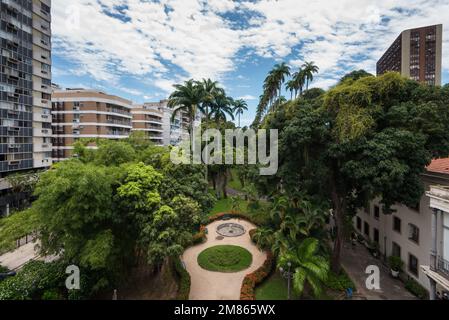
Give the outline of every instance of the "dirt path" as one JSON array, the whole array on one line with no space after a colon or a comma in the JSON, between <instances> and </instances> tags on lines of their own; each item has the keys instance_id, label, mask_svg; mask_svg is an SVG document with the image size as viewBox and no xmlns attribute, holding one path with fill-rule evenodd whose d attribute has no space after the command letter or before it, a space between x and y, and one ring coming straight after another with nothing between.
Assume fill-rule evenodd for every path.
<instances>
[{"instance_id":1,"label":"dirt path","mask_svg":"<svg viewBox=\"0 0 449 320\"><path fill-rule=\"evenodd\" d=\"M257 227L252 224L243 220L232 219L228 221L217 221L207 226L209 232L206 243L187 249L183 255L182 258L191 277L191 283L190 300L239 300L241 287L244 277L248 274L258 269L263 264L266 259L266 254L258 249L252 242L249 235L249 231ZM202 269L197 262L197 257L203 250L218 245L235 245L240 246L248 250L253 256L253 260L252 265L248 269L235 273L225 273L213 272ZM226 238L222 240L217 240L216 227L223 223L239 223L245 228L246 232L243 236L234 238Z\"/></svg>"}]
</instances>

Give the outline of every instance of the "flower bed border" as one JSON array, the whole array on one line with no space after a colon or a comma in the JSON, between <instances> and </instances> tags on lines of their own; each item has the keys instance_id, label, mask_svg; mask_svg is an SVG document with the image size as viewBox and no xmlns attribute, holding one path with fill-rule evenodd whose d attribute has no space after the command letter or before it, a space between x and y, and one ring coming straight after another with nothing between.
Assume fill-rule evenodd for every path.
<instances>
[{"instance_id":1,"label":"flower bed border","mask_svg":"<svg viewBox=\"0 0 449 320\"><path fill-rule=\"evenodd\" d=\"M242 284L240 296L240 300L256 300L255 291L256 287L260 284L269 276L270 276L274 268L275 258L270 250L267 254L267 258L262 266L254 272L247 275L245 277Z\"/></svg>"}]
</instances>

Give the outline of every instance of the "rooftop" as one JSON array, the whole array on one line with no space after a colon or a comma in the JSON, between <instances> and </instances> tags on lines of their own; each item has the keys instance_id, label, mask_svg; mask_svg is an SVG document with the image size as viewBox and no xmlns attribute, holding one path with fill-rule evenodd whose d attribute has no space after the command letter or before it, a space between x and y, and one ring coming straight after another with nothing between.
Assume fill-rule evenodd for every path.
<instances>
[{"instance_id":1,"label":"rooftop","mask_svg":"<svg viewBox=\"0 0 449 320\"><path fill-rule=\"evenodd\" d=\"M441 159L437 159L433 160L429 166L427 168L428 171L431 172L447 174L449 174L449 158L445 158Z\"/></svg>"}]
</instances>

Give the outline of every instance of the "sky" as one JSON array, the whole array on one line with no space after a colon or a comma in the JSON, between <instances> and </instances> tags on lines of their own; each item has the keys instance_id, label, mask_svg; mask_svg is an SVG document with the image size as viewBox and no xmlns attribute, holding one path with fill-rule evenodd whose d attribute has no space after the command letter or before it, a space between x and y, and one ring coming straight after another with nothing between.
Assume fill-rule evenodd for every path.
<instances>
[{"instance_id":1,"label":"sky","mask_svg":"<svg viewBox=\"0 0 449 320\"><path fill-rule=\"evenodd\" d=\"M449 0L341 0L337 1L321 0L240 0L70 0L52 0L53 62L53 82L63 87L97 89L129 99L136 103L159 101L168 97L174 84L190 79L210 78L219 82L230 96L247 100L250 110L242 116L242 126L252 123L265 76L276 63L285 62L295 71L306 61L313 61L321 69L311 86L326 89L335 84L345 74L353 70L363 69L374 74L377 60L403 30L433 24L443 24L443 83L449 83Z\"/></svg>"}]
</instances>

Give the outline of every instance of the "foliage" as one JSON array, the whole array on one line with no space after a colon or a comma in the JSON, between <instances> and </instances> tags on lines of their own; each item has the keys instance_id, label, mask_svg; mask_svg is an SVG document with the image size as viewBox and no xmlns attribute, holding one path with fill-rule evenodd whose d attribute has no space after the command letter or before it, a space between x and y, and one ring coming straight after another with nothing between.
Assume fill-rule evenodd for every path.
<instances>
[{"instance_id":1,"label":"foliage","mask_svg":"<svg viewBox=\"0 0 449 320\"><path fill-rule=\"evenodd\" d=\"M11 250L16 247L16 240L21 238L32 233L37 230L38 226L38 216L36 211L29 209L22 212L18 212L7 217L0 219L0 254Z\"/></svg>"},{"instance_id":2,"label":"foliage","mask_svg":"<svg viewBox=\"0 0 449 320\"><path fill-rule=\"evenodd\" d=\"M41 261L31 261L25 265L22 269L15 277L11 277L5 280L0 283L0 300L24 300L39 299L43 293L48 290L55 290L64 287L65 273L65 269L63 263L59 262L46 263Z\"/></svg>"},{"instance_id":3,"label":"foliage","mask_svg":"<svg viewBox=\"0 0 449 320\"><path fill-rule=\"evenodd\" d=\"M350 288L354 290L356 289L355 285L343 269L342 269L339 274L337 274L333 272L329 272L328 278L327 279L325 283L326 287L336 291L341 291L343 292Z\"/></svg>"},{"instance_id":4,"label":"foliage","mask_svg":"<svg viewBox=\"0 0 449 320\"><path fill-rule=\"evenodd\" d=\"M245 277L242 284L240 296L240 300L256 300L255 291L256 286L263 282L272 272L275 265L275 261L273 256L271 252L267 252L267 258L262 266L254 272L247 275Z\"/></svg>"},{"instance_id":5,"label":"foliage","mask_svg":"<svg viewBox=\"0 0 449 320\"><path fill-rule=\"evenodd\" d=\"M27 193L32 193L40 177L40 173L39 172L36 172L32 173L17 173L9 175L6 178L7 181L11 186L13 192L18 193L22 192Z\"/></svg>"},{"instance_id":6,"label":"foliage","mask_svg":"<svg viewBox=\"0 0 449 320\"><path fill-rule=\"evenodd\" d=\"M347 74L341 78L340 83L342 83L349 80L356 81L362 78L367 77L371 77L375 76L371 74L362 69L360 70L356 70L351 72Z\"/></svg>"},{"instance_id":7,"label":"foliage","mask_svg":"<svg viewBox=\"0 0 449 320\"><path fill-rule=\"evenodd\" d=\"M136 153L133 147L127 143L123 141L119 141L101 140L99 144L97 152L95 152L95 156L94 163L99 166L103 165L108 166L116 166L136 160Z\"/></svg>"},{"instance_id":8,"label":"foliage","mask_svg":"<svg viewBox=\"0 0 449 320\"><path fill-rule=\"evenodd\" d=\"M411 278L409 278L405 283L405 288L417 297L422 300L428 300L429 298L429 292L419 283L415 280Z\"/></svg>"},{"instance_id":9,"label":"foliage","mask_svg":"<svg viewBox=\"0 0 449 320\"><path fill-rule=\"evenodd\" d=\"M403 269L404 263L400 257L394 256L390 256L388 259L389 265L392 270L397 271L402 271Z\"/></svg>"},{"instance_id":10,"label":"foliage","mask_svg":"<svg viewBox=\"0 0 449 320\"><path fill-rule=\"evenodd\" d=\"M278 267L288 268L288 264L290 262L294 271L293 280L293 287L299 295L303 294L306 285L310 286L316 298L321 295L323 284L327 279L329 270L329 263L325 258L317 254L319 243L318 239L308 238L300 243L296 248L280 255L278 263Z\"/></svg>"},{"instance_id":11,"label":"foliage","mask_svg":"<svg viewBox=\"0 0 449 320\"><path fill-rule=\"evenodd\" d=\"M237 246L225 245L221 245L208 248L200 253L198 257L198 263L200 267L206 270L217 272L224 272L229 273L238 272L246 269L250 267L252 262L252 254L247 250L241 247Z\"/></svg>"},{"instance_id":12,"label":"foliage","mask_svg":"<svg viewBox=\"0 0 449 320\"><path fill-rule=\"evenodd\" d=\"M9 272L9 269L8 268L1 265L0 266L0 273L5 273Z\"/></svg>"},{"instance_id":13,"label":"foliage","mask_svg":"<svg viewBox=\"0 0 449 320\"><path fill-rule=\"evenodd\" d=\"M388 73L378 77L362 77L357 80L348 80L327 91L324 95L312 100L298 99L288 103L288 109L281 108L266 117L263 129L279 129L279 169L277 174L271 177L262 177L252 176L252 181L265 195L273 195L279 190L284 190L289 198L304 194L326 204L330 204L337 227L332 263L334 268L338 269L341 246L345 232L344 222L369 201L377 197L381 198L385 213L389 212L392 205L398 203L414 207L424 192L421 176L432 159L449 156L449 116L447 88L431 87L406 79L395 73Z\"/></svg>"},{"instance_id":14,"label":"foliage","mask_svg":"<svg viewBox=\"0 0 449 320\"><path fill-rule=\"evenodd\" d=\"M190 275L184 267L179 257L174 257L172 260L172 264L175 272L178 278L178 280L179 286L177 295L176 300L189 300L190 289L191 285L191 280Z\"/></svg>"},{"instance_id":15,"label":"foliage","mask_svg":"<svg viewBox=\"0 0 449 320\"><path fill-rule=\"evenodd\" d=\"M283 278L278 272L274 273L259 285L256 288L255 292L255 296L256 300L288 300L288 289L287 280Z\"/></svg>"}]
</instances>

